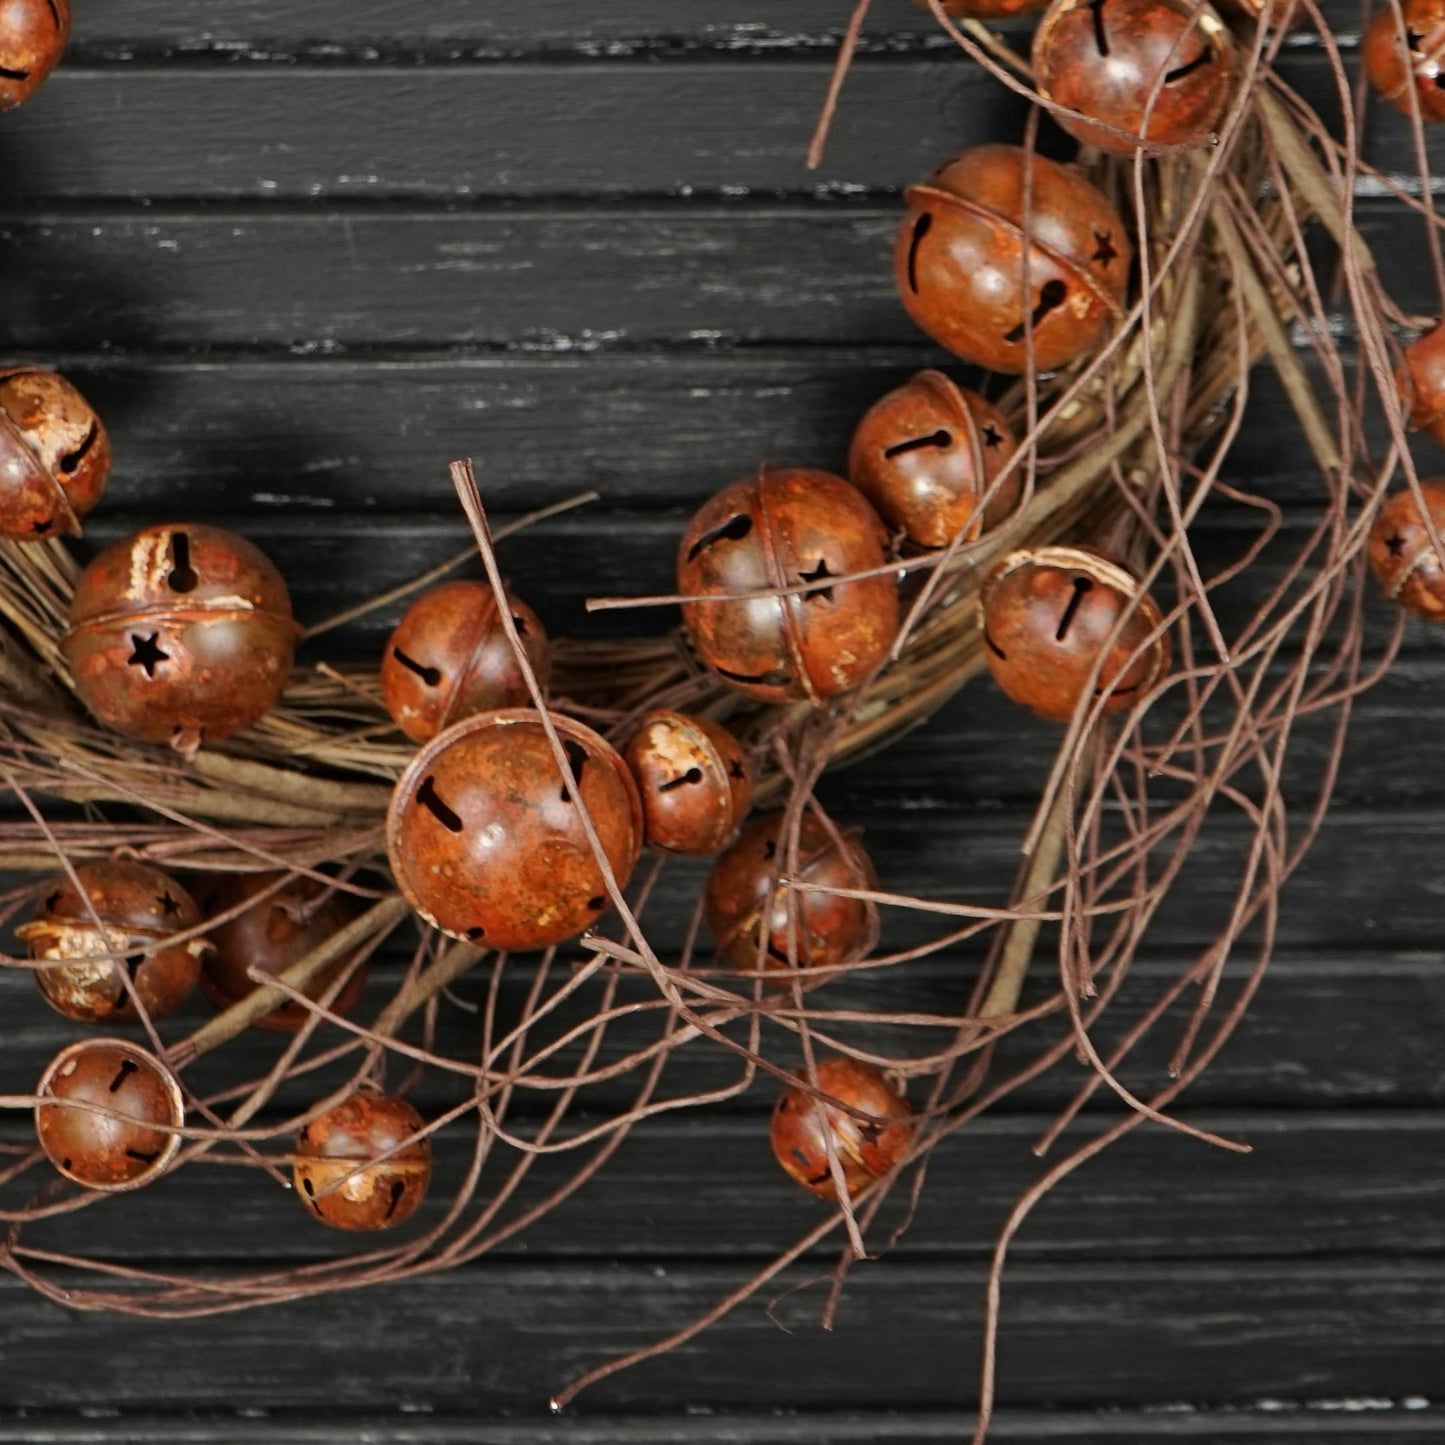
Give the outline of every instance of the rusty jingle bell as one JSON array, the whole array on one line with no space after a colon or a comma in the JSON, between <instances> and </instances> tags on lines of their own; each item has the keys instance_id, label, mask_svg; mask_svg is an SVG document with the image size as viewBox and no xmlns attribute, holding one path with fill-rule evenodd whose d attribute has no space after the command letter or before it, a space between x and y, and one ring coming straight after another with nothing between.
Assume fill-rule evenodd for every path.
<instances>
[{"instance_id":1,"label":"rusty jingle bell","mask_svg":"<svg viewBox=\"0 0 1445 1445\"><path fill-rule=\"evenodd\" d=\"M52 71L63 54L69 39L71 23L70 0L5 0L0 6L0 113L14 108L32 97Z\"/></svg>"},{"instance_id":2,"label":"rusty jingle bell","mask_svg":"<svg viewBox=\"0 0 1445 1445\"><path fill-rule=\"evenodd\" d=\"M642 804L627 764L605 740L581 723L559 714L549 714L567 758L566 776L561 773L537 712L515 708L480 714L455 725L423 747L397 783L387 816L387 843L393 874L404 896L423 918L450 936L499 950L527 951L545 948L581 933L607 908L609 900L602 871L589 845L574 799L580 794L619 888L626 885L639 858L643 835Z\"/></svg>"},{"instance_id":3,"label":"rusty jingle bell","mask_svg":"<svg viewBox=\"0 0 1445 1445\"><path fill-rule=\"evenodd\" d=\"M691 856L708 856L717 852L737 831L752 804L753 780L745 751L730 731L712 720L661 710L647 714L624 753L641 796L646 843L655 849Z\"/></svg>"},{"instance_id":4,"label":"rusty jingle bell","mask_svg":"<svg viewBox=\"0 0 1445 1445\"><path fill-rule=\"evenodd\" d=\"M65 874L46 883L35 916L16 930L33 961L55 961L34 973L43 998L58 1012L83 1022L132 1021L139 1016L124 982L127 974L149 1017L159 1019L175 1012L192 992L210 945L202 936L171 944L170 937L200 927L203 915L188 891L164 872L134 860L118 859L82 864L75 869L83 895Z\"/></svg>"},{"instance_id":5,"label":"rusty jingle bell","mask_svg":"<svg viewBox=\"0 0 1445 1445\"><path fill-rule=\"evenodd\" d=\"M208 916L219 915L257 898L237 916L214 927L208 935L214 947L203 963L201 986L216 1008L225 1009L245 998L258 987L247 974L251 970L274 976L282 973L359 916L360 904L350 895L326 888L317 878L298 876L274 889L281 874L270 872L230 876L206 898ZM289 998L253 1022L255 1027L280 1032L295 1032L312 1016L305 1006ZM351 970L344 985L327 1006L332 1012L345 1015L355 1006L366 986L367 970L363 963ZM312 977L300 990L307 997L320 1003L350 963L351 959L345 955Z\"/></svg>"},{"instance_id":6,"label":"rusty jingle bell","mask_svg":"<svg viewBox=\"0 0 1445 1445\"><path fill-rule=\"evenodd\" d=\"M941 371L924 370L878 400L863 417L854 434L849 454L849 476L890 526L901 529L917 545L934 549L948 545L962 531L970 541L1004 519L1015 506L1020 489L1019 471L1012 472L981 512L979 504L997 476L1017 451L1015 437L1001 412L978 393L959 386Z\"/></svg>"},{"instance_id":7,"label":"rusty jingle bell","mask_svg":"<svg viewBox=\"0 0 1445 1445\"><path fill-rule=\"evenodd\" d=\"M293 1160L293 1179L299 1197L319 1220L339 1230L376 1231L400 1225L416 1211L429 1187L432 1164L429 1138L414 1138L424 1127L421 1117L407 1101L364 1088L302 1128L298 1135Z\"/></svg>"},{"instance_id":8,"label":"rusty jingle bell","mask_svg":"<svg viewBox=\"0 0 1445 1445\"><path fill-rule=\"evenodd\" d=\"M1396 383L1411 424L1437 441L1445 443L1445 326L1438 325L1407 347L1396 373Z\"/></svg>"},{"instance_id":9,"label":"rusty jingle bell","mask_svg":"<svg viewBox=\"0 0 1445 1445\"><path fill-rule=\"evenodd\" d=\"M1389 499L1380 511L1369 537L1369 557L1373 570L1387 595L1411 612L1430 621L1445 619L1445 570L1436 553L1414 494L1408 488ZM1437 534L1445 544L1445 477L1420 479L1420 491Z\"/></svg>"},{"instance_id":10,"label":"rusty jingle bell","mask_svg":"<svg viewBox=\"0 0 1445 1445\"><path fill-rule=\"evenodd\" d=\"M785 815L780 812L759 815L715 862L703 895L705 916L716 941L719 961L740 971L777 973L770 986L784 986L791 941L799 969L821 968L849 963L868 955L878 938L878 913L874 903L829 893L788 888L781 880L784 874L821 887L867 891L877 888L876 872L856 830L840 833L841 843L811 811L804 813L798 835L798 868L791 869L782 828Z\"/></svg>"},{"instance_id":11,"label":"rusty jingle bell","mask_svg":"<svg viewBox=\"0 0 1445 1445\"><path fill-rule=\"evenodd\" d=\"M788 1085L779 1097L772 1116L770 1135L774 1155L788 1176L817 1197L832 1201L837 1195L827 1150L830 1140L842 1170L845 1186L852 1197L895 1167L906 1154L913 1135L914 1120L907 1102L875 1066L847 1056L835 1056L817 1062L817 1088L832 1099L819 1101L802 1086ZM867 1119L857 1117L842 1104L874 1117Z\"/></svg>"},{"instance_id":12,"label":"rusty jingle bell","mask_svg":"<svg viewBox=\"0 0 1445 1445\"><path fill-rule=\"evenodd\" d=\"M179 1128L184 1122L184 1099L175 1077L154 1055L123 1039L96 1038L72 1044L55 1056L37 1084L36 1127L40 1145L54 1166L71 1181L94 1190L116 1192L139 1188L167 1170L180 1146ZM94 1106L123 1117L111 1117L92 1108L69 1107L51 1100Z\"/></svg>"},{"instance_id":13,"label":"rusty jingle bell","mask_svg":"<svg viewBox=\"0 0 1445 1445\"><path fill-rule=\"evenodd\" d=\"M83 571L72 602L70 626L61 643L81 699L99 722L139 740L192 748L206 738L220 738L258 719L278 701L288 680L298 633L284 580L265 555L245 539L218 528L196 523L150 527L106 549Z\"/></svg>"},{"instance_id":14,"label":"rusty jingle bell","mask_svg":"<svg viewBox=\"0 0 1445 1445\"><path fill-rule=\"evenodd\" d=\"M35 366L14 365L0 368L0 536L19 541L35 541L63 533L79 536L81 519L97 505L108 479L112 455L108 436L97 414L71 383L57 373Z\"/></svg>"},{"instance_id":15,"label":"rusty jingle bell","mask_svg":"<svg viewBox=\"0 0 1445 1445\"><path fill-rule=\"evenodd\" d=\"M1104 712L1124 710L1167 673L1171 653L1166 633L1147 641L1163 622L1157 606L1128 570L1090 550L1063 546L1048 546L1014 553L993 567L980 590L980 608L986 658L995 681L1011 699L1047 720L1068 721L1091 688L1095 697L1105 694ZM1128 615L1113 642L1108 641L1127 611Z\"/></svg>"},{"instance_id":16,"label":"rusty jingle bell","mask_svg":"<svg viewBox=\"0 0 1445 1445\"><path fill-rule=\"evenodd\" d=\"M1408 116L1416 103L1423 121L1445 121L1445 0L1402 0L1403 34L1397 25L1393 6L1385 5L1367 26L1361 44L1363 67L1372 85L1386 101Z\"/></svg>"},{"instance_id":17,"label":"rusty jingle bell","mask_svg":"<svg viewBox=\"0 0 1445 1445\"><path fill-rule=\"evenodd\" d=\"M1141 141L1174 146L1197 146L1210 143L1232 92L1236 61L1234 41L1213 7L1181 0L1055 0L1034 34L1032 57L1041 95L1078 114L1054 113L1054 118L1080 142L1117 154L1132 155Z\"/></svg>"},{"instance_id":18,"label":"rusty jingle bell","mask_svg":"<svg viewBox=\"0 0 1445 1445\"><path fill-rule=\"evenodd\" d=\"M459 580L426 591L410 606L387 643L380 671L383 700L392 718L411 740L424 743L458 719L487 710L525 705L531 698L504 629L493 589L485 583ZM548 641L540 620L527 605L508 593L506 604L531 666L545 688L551 663Z\"/></svg>"},{"instance_id":19,"label":"rusty jingle bell","mask_svg":"<svg viewBox=\"0 0 1445 1445\"><path fill-rule=\"evenodd\" d=\"M733 687L767 701L807 700L816 703L858 686L886 657L899 628L898 587L892 573L835 583L829 580L885 566L886 533L874 509L851 483L823 471L763 466L755 477L732 484L703 505L686 530L678 554L678 591L688 598L725 597L727 601L683 603L683 618L701 659ZM730 595L819 582L815 590L783 596L741 598Z\"/></svg>"},{"instance_id":20,"label":"rusty jingle bell","mask_svg":"<svg viewBox=\"0 0 1445 1445\"><path fill-rule=\"evenodd\" d=\"M1121 312L1133 252L1122 221L1107 197L1076 171L1013 146L989 145L965 151L907 193L908 209L895 248L895 282L909 316L935 341L966 360L995 371L1019 375L1027 370L1030 335L1035 369L1050 372L1096 347ZM1026 248L1024 196L1031 195Z\"/></svg>"}]
</instances>

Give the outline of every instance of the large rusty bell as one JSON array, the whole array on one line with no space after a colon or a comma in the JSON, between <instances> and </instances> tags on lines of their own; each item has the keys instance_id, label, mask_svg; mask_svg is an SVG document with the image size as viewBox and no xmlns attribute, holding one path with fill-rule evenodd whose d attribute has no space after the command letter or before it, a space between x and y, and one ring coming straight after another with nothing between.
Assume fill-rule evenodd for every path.
<instances>
[{"instance_id":1,"label":"large rusty bell","mask_svg":"<svg viewBox=\"0 0 1445 1445\"><path fill-rule=\"evenodd\" d=\"M396 883L422 918L453 937L497 950L530 951L560 943L590 927L610 904L605 879L582 824L577 800L586 808L618 887L625 886L638 860L645 832L639 794L626 763L600 735L566 715L548 714L562 745L566 768L560 770L538 712L508 709L479 714L452 726L420 750L396 785L387 819L387 846Z\"/></svg>"}]
</instances>

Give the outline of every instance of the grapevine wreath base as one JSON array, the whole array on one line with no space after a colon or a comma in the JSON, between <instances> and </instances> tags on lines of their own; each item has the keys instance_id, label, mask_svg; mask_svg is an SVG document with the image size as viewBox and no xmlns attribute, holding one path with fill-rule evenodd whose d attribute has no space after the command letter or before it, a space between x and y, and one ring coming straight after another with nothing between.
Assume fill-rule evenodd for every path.
<instances>
[{"instance_id":1,"label":"grapevine wreath base","mask_svg":"<svg viewBox=\"0 0 1445 1445\"><path fill-rule=\"evenodd\" d=\"M1364 177L1418 216L1437 276L1444 278L1415 89L1402 90L1422 173L1416 185L1373 172L1361 161L1354 85L1314 4L1299 0L1290 13L1232 20L1234 78L1204 145L1085 150L1082 171L1121 213L1138 260L1134 282L1094 350L1044 377L1023 345L1022 378L992 395L1019 448L988 485L997 525L961 527L941 546L896 539L877 575L901 577L902 628L855 688L829 696L763 701L702 663L687 632L636 641L557 639L547 688L513 616L502 630L529 699L627 746L645 713L664 708L723 723L745 744L784 884L781 944L739 970L712 954L698 864L649 852L624 890L601 842L562 723L538 714L560 787L577 786L605 890L581 938L517 957L440 933L415 914L387 871L386 818L394 786L418 750L384 710L379 672L325 663L328 632L451 576L468 557L311 628L280 704L232 737L138 743L87 716L63 645L80 565L59 540L0 543L0 769L18 807L0 830L0 865L25 879L2 897L12 924L32 915L48 879L106 859L154 864L216 907L169 940L184 947L243 917L247 902L302 885L302 915L342 899L346 921L277 975L248 974L207 1024L181 1037L141 1009L138 1037L175 1070L185 1095L182 1125L158 1085L145 1118L159 1141L120 1182L165 1191L167 1170L217 1170L229 1195L304 1185L317 1215L350 1229L379 1222L342 1207L345 1182L383 1167L392 1224L418 1206L417 1179L435 1161L434 1195L406 1228L381 1243L322 1232L313 1261L286 1268L160 1272L96 1260L46 1242L57 1216L125 1204L82 1184L106 1159L67 1156L68 1179L30 1142L6 1144L4 1266L71 1307L171 1318L236 1310L442 1270L486 1254L577 1191L650 1116L732 1098L767 1074L794 1090L778 1117L806 1126L826 1098L834 1132L811 1136L818 1171L798 1176L826 1199L815 1226L705 1315L639 1354L604 1364L557 1395L558 1407L599 1377L690 1338L832 1236L840 1245L822 1313L831 1319L849 1266L898 1237L934 1148L1013 1090L1077 1054L1088 1073L1037 1149L1053 1158L1006 1224L993 1264L980 1438L987 1427L1002 1269L1011 1237L1051 1185L1147 1119L1236 1150L1168 1113L1240 1022L1269 962L1281 889L1321 825L1354 698L1387 668L1402 633L1366 584L1369 531L1396 476L1419 498L1394 376L1402 341L1433 320L1398 312L1350 218L1350 199ZM927 717L987 665L1008 660L979 622L984 583L1026 564L1034 581L1055 565L1083 592L1122 599L1106 630L1136 671L1094 675L1057 717L1058 750L1008 888L967 878L952 899L907 896L867 873L815 875L818 850L861 846L812 796L824 769L866 757ZM1313 521L1286 527L1273 497L1241 490L1226 473L1259 360L1272 366L1319 472ZM1162 984L1148 1011L1120 1021L1111 1008L1170 893L1191 888L1206 837L1215 939ZM1306 31L1331 59L1343 142L1271 69L1284 38ZM931 0L932 13L968 56L1031 97L1031 66L1004 36ZM880 1137L881 1117L836 1055L873 1067L907 1095L913 1121L870 1155L843 1153L839 1140ZM468 464L452 475L501 618L506 529L492 534ZM830 900L860 917L865 947L817 958L796 918ZM864 576L824 573L748 593L832 601ZM451 1082L454 1104L424 1121L404 1101L424 1072ZM1189 528L1205 508L1238 539L1229 556L1197 555ZM289 1011L264 1068L237 1064L242 1034ZM957 964L949 994L911 992L919 962L942 953ZM1029 241L1048 162L1024 161L1022 245ZM352 986L374 955L402 960L350 1015ZM386 1116L342 1114L366 1083L398 1103ZM722 1082L700 1093L693 1059L706 1050L732 1063ZM681 937L650 921L683 898L696 898ZM855 12L825 117L830 119L867 5ZM1424 520L1417 575L1434 575L1435 522ZM596 600L596 608L672 606L683 596ZM1344 305L1353 359L1341 355L1331 318ZM910 225L933 200L943 177L910 197ZM67 1114L115 1121L102 1101ZM4 1106L32 1111L39 1095L16 1092ZM691 637L707 629L694 594Z\"/></svg>"}]
</instances>

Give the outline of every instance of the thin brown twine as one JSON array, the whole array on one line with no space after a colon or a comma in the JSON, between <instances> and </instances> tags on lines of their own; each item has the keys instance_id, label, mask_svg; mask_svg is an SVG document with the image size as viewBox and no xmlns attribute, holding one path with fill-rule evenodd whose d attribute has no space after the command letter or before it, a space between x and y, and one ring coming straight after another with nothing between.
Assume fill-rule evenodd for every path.
<instances>
[{"instance_id":1,"label":"thin brown twine","mask_svg":"<svg viewBox=\"0 0 1445 1445\"><path fill-rule=\"evenodd\" d=\"M1153 692L1107 720L1092 700L1067 729L1024 838L1014 899L910 896L881 886L864 894L882 920L880 948L832 969L799 970L795 926L772 988L711 965L695 906L679 943L654 922L656 890L676 864L654 858L628 889L608 889L631 919L535 960L480 954L401 919L380 866L380 823L389 787L411 754L381 711L376 671L317 666L259 726L188 763L101 733L75 705L58 645L77 568L60 546L0 547L0 762L20 799L62 799L73 808L0 826L0 864L50 874L121 850L179 872L279 870L348 889L379 911L367 948L416 929L390 998L366 1019L343 1019L288 976L278 987L308 1018L263 1072L193 1089L178 1168L247 1171L250 1188L282 1187L295 1131L363 1081L412 1090L424 1071L454 1076L469 1094L425 1125L461 1176L436 1217L400 1239L363 1240L348 1254L262 1269L150 1268L34 1242L32 1225L107 1201L55 1183L33 1146L7 1147L0 1178L18 1196L0 1263L41 1292L70 1306L160 1317L206 1315L433 1273L475 1260L518 1236L589 1182L632 1131L654 1116L736 1098L801 1066L808 1084L826 1053L849 1053L909 1081L920 1120L908 1159L671 1337L592 1371L557 1395L559 1408L592 1382L686 1340L782 1277L836 1233L843 1240L821 1309L830 1322L852 1263L902 1238L935 1146L1064 1059L1083 1057L1088 1073L1037 1148L1052 1155L1067 1131L1085 1135L1052 1164L1007 1220L989 1278L981 1441L997 1372L997 1319L1008 1246L1045 1192L1146 1118L1206 1138L1171 1108L1236 1028L1264 975L1278 926L1278 895L1322 824L1353 699L1380 677L1400 639L1367 630L1363 543L1377 504L1398 469L1417 485L1389 379L1399 317L1350 221L1354 180L1369 175L1352 129L1338 142L1274 75L1269 38L1245 47L1246 78L1210 155L1096 163L1092 173L1132 214L1144 260L1144 291L1115 335L1090 361L1054 379L1028 375L1004 401L1023 426L1021 512L999 531L905 563L924 573L895 656L856 696L826 711L754 708L712 679L677 639L559 642L552 704L623 740L649 706L684 706L727 718L749 742L768 796L784 810L782 877L798 872L798 829L808 811L835 829L813 792L828 764L873 750L925 716L979 670L976 581L991 560L1021 544L1124 534L1135 565L1164 602L1177 666ZM1228 449L1243 420L1254 359L1272 363L1321 469L1318 506L1307 524L1284 527L1277 503L1227 480ZM1157 982L1141 1017L1122 1022L1113 1006L1132 981L1166 899L1206 870L1215 883L1213 936ZM1342 239L1341 282L1362 367L1346 367L1302 239L1313 222ZM882 1007L866 986L942 962L973 981L955 1008ZM980 25L955 25L933 5L946 34L1007 83L1027 89L1028 63ZM1188 529L1211 506L1246 518L1234 556L1200 558ZM490 580L500 579L482 499L464 468L457 481ZM475 1009L470 1047L439 1044L439 1020L453 1008ZM243 1017L234 1013L202 1035L214 1063L234 1047ZM0 919L16 919L38 896L33 881L0 894ZM331 619L337 626L451 571L456 557L417 582ZM1345 98L1349 78L1313 4L1305 3ZM1365 437L1366 408L1384 411L1390 441L1378 456ZM905 912L931 932L908 947L887 942ZM197 1046L147 1019L153 1039L184 1060ZM1380 180L1402 205L1437 225L1411 188ZM725 1065L697 1088L698 1050ZM1313 752L1285 769L1303 727ZM1243 582L1251 614L1227 605ZM1165 1071L1140 1061L1148 1048L1168 1058Z\"/></svg>"}]
</instances>

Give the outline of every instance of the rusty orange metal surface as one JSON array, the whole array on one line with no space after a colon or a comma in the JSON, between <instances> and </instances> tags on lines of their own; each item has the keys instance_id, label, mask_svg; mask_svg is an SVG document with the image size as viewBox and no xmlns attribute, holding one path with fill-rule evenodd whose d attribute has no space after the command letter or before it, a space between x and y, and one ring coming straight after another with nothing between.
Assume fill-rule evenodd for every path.
<instances>
[{"instance_id":1,"label":"rusty orange metal surface","mask_svg":"<svg viewBox=\"0 0 1445 1445\"><path fill-rule=\"evenodd\" d=\"M505 634L493 590L484 582L458 581L428 590L411 605L387 642L380 669L383 700L395 723L415 742L425 742L457 720L483 711L526 705L531 701L520 667ZM525 603L509 593L506 602L531 666L544 688L550 674L550 648L541 621Z\"/></svg>"},{"instance_id":2,"label":"rusty orange metal surface","mask_svg":"<svg viewBox=\"0 0 1445 1445\"><path fill-rule=\"evenodd\" d=\"M283 972L360 915L361 905L350 895L329 889L314 877L297 877L207 933L213 946L202 966L201 987L217 1008L224 1009L250 995L257 986L248 976L248 969L274 976ZM224 913L261 894L278 881L277 872L227 876L203 896L208 916ZM294 1033L311 1015L303 1005L289 998L254 1022L255 1028ZM328 1005L334 1013L349 1014L364 990L368 972L364 963L352 969L343 988ZM300 991L310 998L320 1002L351 963L345 956L310 979Z\"/></svg>"},{"instance_id":3,"label":"rusty orange metal surface","mask_svg":"<svg viewBox=\"0 0 1445 1445\"><path fill-rule=\"evenodd\" d=\"M850 1197L890 1171L905 1156L912 1139L915 1123L908 1103L878 1068L849 1056L821 1059L817 1065L817 1087L832 1098L818 1101L802 1087L785 1087L773 1111L770 1135L774 1155L785 1172L805 1189L824 1200L836 1200L836 1189L827 1151L829 1141L837 1157ZM861 1119L848 1110L853 1108L873 1117Z\"/></svg>"},{"instance_id":4,"label":"rusty orange metal surface","mask_svg":"<svg viewBox=\"0 0 1445 1445\"><path fill-rule=\"evenodd\" d=\"M1056 721L1069 721L1087 693L1107 695L1103 711L1114 712L1131 706L1169 670L1170 648L1166 633L1147 641L1162 622L1157 606L1128 570L1087 549L1056 546L1018 552L1002 560L986 578L979 596L986 657L993 678L1010 698L1042 717ZM1129 613L1114 641L1108 641L1125 613Z\"/></svg>"},{"instance_id":5,"label":"rusty orange metal surface","mask_svg":"<svg viewBox=\"0 0 1445 1445\"><path fill-rule=\"evenodd\" d=\"M885 566L886 530L864 495L844 479L813 469L763 467L756 475L725 488L698 511L683 538L678 555L678 591L689 598L727 598L717 602L690 601L682 606L684 620L700 657L734 688L768 701L807 700L817 703L856 687L885 659L900 626L897 580L889 573L847 582L829 580ZM732 595L811 583L821 584L813 591L786 596L742 598Z\"/></svg>"},{"instance_id":6,"label":"rusty orange metal surface","mask_svg":"<svg viewBox=\"0 0 1445 1445\"><path fill-rule=\"evenodd\" d=\"M1015 453L1017 442L1003 414L978 393L957 385L942 372L927 369L879 399L863 417L854 434L850 448L849 475L891 528L902 530L913 543L930 549L946 546L961 532L970 540L1006 517L1016 504L1020 485L1018 470L1010 474L983 511L979 506L990 485Z\"/></svg>"},{"instance_id":7,"label":"rusty orange metal surface","mask_svg":"<svg viewBox=\"0 0 1445 1445\"><path fill-rule=\"evenodd\" d=\"M288 680L298 636L284 579L259 549L234 533L202 524L182 523L150 527L105 549L83 572L73 597L69 629L61 643L81 699L99 721L134 738L188 748L228 734L258 719L278 701Z\"/></svg>"},{"instance_id":8,"label":"rusty orange metal surface","mask_svg":"<svg viewBox=\"0 0 1445 1445\"><path fill-rule=\"evenodd\" d=\"M908 188L906 214L895 246L895 282L908 314L935 341L966 360L995 371L1019 375L1027 369L1029 336L1036 370L1050 372L1096 347L1121 315L1133 251L1124 223L1108 198L1077 171L1010 145L971 148L948 162L925 183Z\"/></svg>"},{"instance_id":9,"label":"rusty orange metal surface","mask_svg":"<svg viewBox=\"0 0 1445 1445\"><path fill-rule=\"evenodd\" d=\"M0 5L0 113L18 106L33 96L62 57L69 39L71 24L71 0L4 0Z\"/></svg>"},{"instance_id":10,"label":"rusty orange metal surface","mask_svg":"<svg viewBox=\"0 0 1445 1445\"><path fill-rule=\"evenodd\" d=\"M94 508L104 492L112 462L109 437L99 417L77 389L59 374L40 367L14 364L0 367L0 534L14 541L35 541L62 534L80 535L82 518Z\"/></svg>"},{"instance_id":11,"label":"rusty orange metal surface","mask_svg":"<svg viewBox=\"0 0 1445 1445\"><path fill-rule=\"evenodd\" d=\"M41 994L59 1013L84 1022L133 1021L139 1016L124 982L127 974L149 1017L160 1019L177 1011L194 990L209 943L199 937L176 943L167 942L173 935L199 927L203 915L190 893L168 874L132 859L116 859L78 865L75 871L83 892L64 874L45 883L35 915L15 931L26 944L30 959L49 965L34 971Z\"/></svg>"},{"instance_id":12,"label":"rusty orange metal surface","mask_svg":"<svg viewBox=\"0 0 1445 1445\"><path fill-rule=\"evenodd\" d=\"M572 718L550 714L567 758L567 770L560 770L536 711L516 709L479 714L441 733L419 752L397 784L387 817L387 842L393 873L404 895L422 917L449 935L500 950L537 950L572 938L594 923L610 904L602 871L586 837L575 799L585 805L618 886L625 886L638 861L643 839L643 816L637 789L626 763L602 737Z\"/></svg>"},{"instance_id":13,"label":"rusty orange metal surface","mask_svg":"<svg viewBox=\"0 0 1445 1445\"><path fill-rule=\"evenodd\" d=\"M180 1147L180 1135L168 1131L184 1123L184 1100L174 1076L153 1054L123 1039L96 1038L69 1045L52 1060L37 1085L36 1128L41 1147L59 1172L76 1183L98 1191L115 1192L139 1188L165 1173ZM95 1107L68 1107L48 1099Z\"/></svg>"},{"instance_id":14,"label":"rusty orange metal surface","mask_svg":"<svg viewBox=\"0 0 1445 1445\"><path fill-rule=\"evenodd\" d=\"M1445 0L1401 0L1403 31L1397 24L1392 6L1386 3L1367 26L1361 44L1362 64L1372 85L1385 100L1408 116L1416 103L1422 118L1428 122L1445 121Z\"/></svg>"},{"instance_id":15,"label":"rusty orange metal surface","mask_svg":"<svg viewBox=\"0 0 1445 1445\"><path fill-rule=\"evenodd\" d=\"M1414 614L1432 621L1445 618L1445 570L1431 541L1420 508L1413 494L1406 489L1393 496L1382 508L1371 531L1368 550L1372 568L1387 594ZM1421 478L1420 489L1437 535L1445 542L1445 477Z\"/></svg>"},{"instance_id":16,"label":"rusty orange metal surface","mask_svg":"<svg viewBox=\"0 0 1445 1445\"><path fill-rule=\"evenodd\" d=\"M758 815L715 863L705 888L705 916L717 944L719 961L742 971L779 972L772 986L783 986L790 964L790 940L800 969L827 967L855 961L869 954L878 937L878 915L874 903L821 892L790 889L784 876L822 887L868 890L876 889L876 873L856 829L837 837L812 813L805 814L799 828L797 868L790 867L783 831L783 812Z\"/></svg>"},{"instance_id":17,"label":"rusty orange metal surface","mask_svg":"<svg viewBox=\"0 0 1445 1445\"><path fill-rule=\"evenodd\" d=\"M1209 145L1233 92L1237 67L1236 47L1227 27L1211 6L1178 0L1055 0L1036 29L1031 52L1040 93L1077 114L1054 113L1054 119L1083 143L1117 154L1132 155L1141 141L1174 146Z\"/></svg>"},{"instance_id":18,"label":"rusty orange metal surface","mask_svg":"<svg viewBox=\"0 0 1445 1445\"><path fill-rule=\"evenodd\" d=\"M429 1138L412 1139L424 1127L421 1117L407 1101L363 1089L305 1126L298 1134L293 1161L293 1177L297 1193L316 1218L336 1229L351 1231L377 1231L400 1225L418 1209L429 1187L432 1164Z\"/></svg>"},{"instance_id":19,"label":"rusty orange metal surface","mask_svg":"<svg viewBox=\"0 0 1445 1445\"><path fill-rule=\"evenodd\" d=\"M1438 325L1406 348L1396 374L1396 382L1411 425L1440 442L1445 442L1445 326Z\"/></svg>"},{"instance_id":20,"label":"rusty orange metal surface","mask_svg":"<svg viewBox=\"0 0 1445 1445\"><path fill-rule=\"evenodd\" d=\"M642 801L646 843L656 849L692 856L708 856L717 852L739 829L751 805L754 778L746 753L731 731L711 720L664 710L647 714L626 750L625 758L634 775Z\"/></svg>"}]
</instances>

